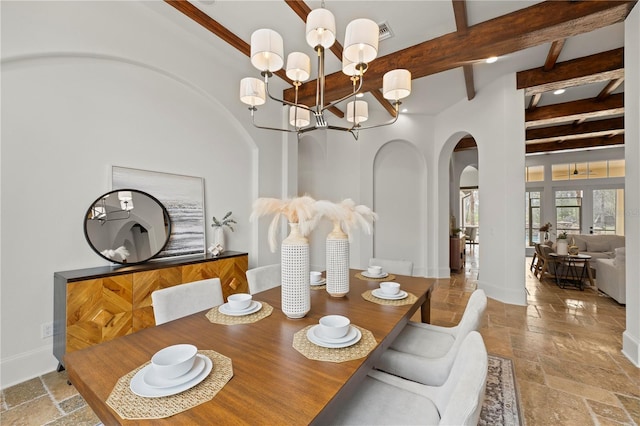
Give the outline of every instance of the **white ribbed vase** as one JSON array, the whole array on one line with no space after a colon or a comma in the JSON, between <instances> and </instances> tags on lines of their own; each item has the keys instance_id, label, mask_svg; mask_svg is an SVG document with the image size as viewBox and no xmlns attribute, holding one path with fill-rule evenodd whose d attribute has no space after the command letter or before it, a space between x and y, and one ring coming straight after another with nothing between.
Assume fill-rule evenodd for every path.
<instances>
[{"instance_id":1,"label":"white ribbed vase","mask_svg":"<svg viewBox=\"0 0 640 426\"><path fill-rule=\"evenodd\" d=\"M310 289L309 244L307 238L301 235L298 227L298 223L290 223L290 235L282 242L281 253L281 293L282 311L287 317L296 319L304 317L310 311Z\"/></svg>"},{"instance_id":2,"label":"white ribbed vase","mask_svg":"<svg viewBox=\"0 0 640 426\"><path fill-rule=\"evenodd\" d=\"M328 236L326 242L326 288L328 293L333 297L344 297L349 291L349 242L348 237L343 231L339 222L334 222L334 228Z\"/></svg>"}]
</instances>

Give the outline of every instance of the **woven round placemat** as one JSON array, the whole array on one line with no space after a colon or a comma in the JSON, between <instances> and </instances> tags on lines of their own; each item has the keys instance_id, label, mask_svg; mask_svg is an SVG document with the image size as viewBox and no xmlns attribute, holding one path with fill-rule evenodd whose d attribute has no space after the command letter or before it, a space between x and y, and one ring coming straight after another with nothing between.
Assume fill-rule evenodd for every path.
<instances>
[{"instance_id":1,"label":"woven round placemat","mask_svg":"<svg viewBox=\"0 0 640 426\"><path fill-rule=\"evenodd\" d=\"M390 281L395 280L396 276L392 274L388 274L387 276L379 278L371 278L363 276L361 272L358 272L355 276L360 279L366 281Z\"/></svg>"},{"instance_id":2,"label":"woven round placemat","mask_svg":"<svg viewBox=\"0 0 640 426\"><path fill-rule=\"evenodd\" d=\"M206 379L194 387L181 393L165 397L153 398L147 398L136 395L130 389L130 382L136 373L151 362L147 362L119 379L106 402L121 418L133 420L140 419L157 419L169 417L192 408L210 400L216 395L233 376L233 371L231 359L212 350L202 350L197 352L204 355L213 361L213 369Z\"/></svg>"},{"instance_id":3,"label":"woven round placemat","mask_svg":"<svg viewBox=\"0 0 640 426\"><path fill-rule=\"evenodd\" d=\"M416 302L417 298L414 294L408 292L408 296L403 299L397 300L392 300L384 299L376 297L372 294L372 290L368 290L361 294L363 298L368 301L382 305L400 306L403 305L412 304Z\"/></svg>"},{"instance_id":4,"label":"woven round placemat","mask_svg":"<svg viewBox=\"0 0 640 426\"><path fill-rule=\"evenodd\" d=\"M259 311L252 314L241 316L236 316L226 315L218 311L220 310L216 306L206 313L206 316L212 324L213 323L227 325L244 324L253 323L258 321L271 315L273 308L272 306L265 302L259 302L263 305Z\"/></svg>"},{"instance_id":5,"label":"woven round placemat","mask_svg":"<svg viewBox=\"0 0 640 426\"><path fill-rule=\"evenodd\" d=\"M311 290L326 290L326 284L321 284L323 285L312 285L310 286Z\"/></svg>"},{"instance_id":6,"label":"woven round placemat","mask_svg":"<svg viewBox=\"0 0 640 426\"><path fill-rule=\"evenodd\" d=\"M310 325L299 331L294 334L293 347L299 352L306 357L314 360L334 362L338 363L361 358L367 356L372 349L374 349L377 343L373 335L370 331L354 325L357 328L361 331L362 337L359 342L351 346L343 348L327 348L316 345L307 339L307 331L315 325Z\"/></svg>"}]
</instances>

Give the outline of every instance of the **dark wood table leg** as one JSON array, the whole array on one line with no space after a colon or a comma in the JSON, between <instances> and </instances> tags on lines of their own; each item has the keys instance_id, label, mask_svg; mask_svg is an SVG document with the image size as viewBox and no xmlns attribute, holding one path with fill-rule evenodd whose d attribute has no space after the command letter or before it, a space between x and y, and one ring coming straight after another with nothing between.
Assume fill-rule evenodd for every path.
<instances>
[{"instance_id":1,"label":"dark wood table leg","mask_svg":"<svg viewBox=\"0 0 640 426\"><path fill-rule=\"evenodd\" d=\"M421 319L422 323L430 323L430 303L433 287L434 286L430 287L426 293L426 298L424 303L422 304L421 309Z\"/></svg>"}]
</instances>

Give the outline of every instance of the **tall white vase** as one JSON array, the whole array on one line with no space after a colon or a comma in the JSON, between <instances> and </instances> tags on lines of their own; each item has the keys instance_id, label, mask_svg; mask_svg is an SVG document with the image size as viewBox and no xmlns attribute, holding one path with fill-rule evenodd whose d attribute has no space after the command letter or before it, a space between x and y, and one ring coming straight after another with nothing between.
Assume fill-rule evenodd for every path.
<instances>
[{"instance_id":1,"label":"tall white vase","mask_svg":"<svg viewBox=\"0 0 640 426\"><path fill-rule=\"evenodd\" d=\"M222 226L218 226L214 228L214 246L218 244L224 249L226 249L224 230Z\"/></svg>"},{"instance_id":2,"label":"tall white vase","mask_svg":"<svg viewBox=\"0 0 640 426\"><path fill-rule=\"evenodd\" d=\"M290 235L282 242L281 253L281 294L282 310L287 317L292 318L302 318L310 311L310 303L309 244L307 238L300 234L297 223L290 223Z\"/></svg>"},{"instance_id":3,"label":"tall white vase","mask_svg":"<svg viewBox=\"0 0 640 426\"><path fill-rule=\"evenodd\" d=\"M348 237L343 231L339 221L335 221L333 229L326 239L326 278L327 282L326 287L328 293L333 297L344 297L349 291L349 242Z\"/></svg>"}]
</instances>

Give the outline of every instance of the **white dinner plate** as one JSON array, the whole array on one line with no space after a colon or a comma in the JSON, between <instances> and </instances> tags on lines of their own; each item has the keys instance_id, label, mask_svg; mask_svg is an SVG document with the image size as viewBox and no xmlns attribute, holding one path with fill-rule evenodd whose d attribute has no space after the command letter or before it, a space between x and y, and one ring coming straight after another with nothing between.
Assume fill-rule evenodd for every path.
<instances>
[{"instance_id":1,"label":"white dinner plate","mask_svg":"<svg viewBox=\"0 0 640 426\"><path fill-rule=\"evenodd\" d=\"M319 325L315 325L307 332L313 334L315 339L326 343L339 344L345 343L350 341L354 339L357 335L357 328L350 326L348 331L346 335L340 338L333 338L322 335L321 329Z\"/></svg>"},{"instance_id":2,"label":"white dinner plate","mask_svg":"<svg viewBox=\"0 0 640 426\"><path fill-rule=\"evenodd\" d=\"M312 286L318 286L326 284L326 278L322 278L319 282L316 283L312 282L309 284Z\"/></svg>"},{"instance_id":3,"label":"white dinner plate","mask_svg":"<svg viewBox=\"0 0 640 426\"><path fill-rule=\"evenodd\" d=\"M182 385L184 383L191 381L203 371L206 365L203 355L196 355L193 367L186 373L178 377L169 379L158 376L156 372L153 368L147 369L143 377L145 384L151 387L158 388L164 388Z\"/></svg>"},{"instance_id":4,"label":"white dinner plate","mask_svg":"<svg viewBox=\"0 0 640 426\"><path fill-rule=\"evenodd\" d=\"M371 278L378 279L388 277L389 274L385 272L379 275L374 275L367 272L369 271L364 271L360 274L367 278Z\"/></svg>"},{"instance_id":5,"label":"white dinner plate","mask_svg":"<svg viewBox=\"0 0 640 426\"><path fill-rule=\"evenodd\" d=\"M252 301L250 305L247 309L238 311L230 309L228 303L226 303L220 306L219 309L220 312L226 315L233 316L243 316L247 315L252 314L259 311L262 307L261 302L256 301Z\"/></svg>"},{"instance_id":6,"label":"white dinner plate","mask_svg":"<svg viewBox=\"0 0 640 426\"><path fill-rule=\"evenodd\" d=\"M323 340L317 337L314 331L316 326L314 326L308 330L307 335L308 340L317 345L322 347L329 348L342 348L354 345L361 340L362 334L359 329L355 327L351 327L352 330L355 330L355 336L350 340L340 343L334 343Z\"/></svg>"},{"instance_id":7,"label":"white dinner plate","mask_svg":"<svg viewBox=\"0 0 640 426\"><path fill-rule=\"evenodd\" d=\"M144 397L153 398L169 396L183 392L195 386L204 380L208 376L212 369L213 363L209 358L203 355L197 355L198 357L202 357L205 363L205 367L195 378L180 385L163 388L152 387L146 384L144 380L144 377L148 369L152 368L150 364L143 368L131 378L130 387L131 391L135 394Z\"/></svg>"},{"instance_id":8,"label":"white dinner plate","mask_svg":"<svg viewBox=\"0 0 640 426\"><path fill-rule=\"evenodd\" d=\"M372 295L376 297L381 299L392 300L400 300L405 298L409 295L408 294L405 290L400 290L398 294L394 295L389 295L384 293L380 288L375 288L377 289L372 290Z\"/></svg>"}]
</instances>

